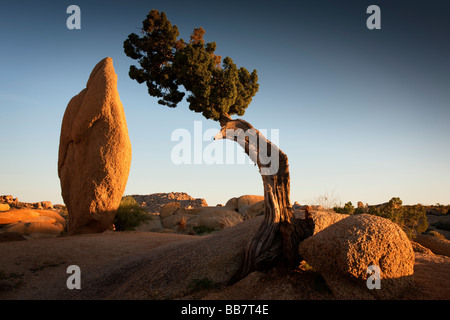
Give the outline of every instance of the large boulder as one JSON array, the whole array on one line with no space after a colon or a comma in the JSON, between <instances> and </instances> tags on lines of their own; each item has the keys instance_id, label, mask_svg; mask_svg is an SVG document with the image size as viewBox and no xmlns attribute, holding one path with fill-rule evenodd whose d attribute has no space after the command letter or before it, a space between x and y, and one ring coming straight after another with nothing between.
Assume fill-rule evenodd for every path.
<instances>
[{"instance_id":1,"label":"large boulder","mask_svg":"<svg viewBox=\"0 0 450 320\"><path fill-rule=\"evenodd\" d=\"M237 205L237 210L242 214L244 213L246 209L257 203L261 201L264 201L264 196L254 195L243 195L238 198Z\"/></svg>"},{"instance_id":2,"label":"large boulder","mask_svg":"<svg viewBox=\"0 0 450 320\"><path fill-rule=\"evenodd\" d=\"M39 217L40 213L30 209L11 209L10 211L2 212L0 214L0 225L7 224L18 223L16 222L32 219Z\"/></svg>"},{"instance_id":3,"label":"large boulder","mask_svg":"<svg viewBox=\"0 0 450 320\"><path fill-rule=\"evenodd\" d=\"M255 217L259 215L263 215L265 211L265 205L264 200L257 202L250 206L245 209L244 212L242 212L243 215L246 219Z\"/></svg>"},{"instance_id":4,"label":"large boulder","mask_svg":"<svg viewBox=\"0 0 450 320\"><path fill-rule=\"evenodd\" d=\"M264 196L254 195L243 195L239 197L234 197L228 200L225 205L224 207L229 210L233 210L245 215L245 211L252 206L259 202L264 201Z\"/></svg>"},{"instance_id":5,"label":"large boulder","mask_svg":"<svg viewBox=\"0 0 450 320\"><path fill-rule=\"evenodd\" d=\"M39 234L46 234L54 236L60 235L64 228L61 224L56 222L55 219L48 217L44 216L40 216L34 219L26 221L21 221L6 228L4 232L9 232L16 233L24 235Z\"/></svg>"},{"instance_id":6,"label":"large boulder","mask_svg":"<svg viewBox=\"0 0 450 320\"><path fill-rule=\"evenodd\" d=\"M234 198L229 199L226 203L224 207L225 207L229 210L237 210L238 206L238 198L236 197L232 197Z\"/></svg>"},{"instance_id":7,"label":"large boulder","mask_svg":"<svg viewBox=\"0 0 450 320\"><path fill-rule=\"evenodd\" d=\"M180 203L178 202L170 202L166 204L160 209L160 216L162 219L172 215L176 213L179 209L180 207Z\"/></svg>"},{"instance_id":8,"label":"large boulder","mask_svg":"<svg viewBox=\"0 0 450 320\"><path fill-rule=\"evenodd\" d=\"M218 231L235 225L243 222L243 218L240 214L225 207L198 207L200 208L187 209L181 208L177 210L173 214L162 217L162 224L164 228L171 229L177 229L177 231L188 233L197 228L205 228L205 230Z\"/></svg>"},{"instance_id":9,"label":"large boulder","mask_svg":"<svg viewBox=\"0 0 450 320\"><path fill-rule=\"evenodd\" d=\"M337 213L333 211L313 211L310 215L314 223L314 234L315 234L321 231L339 221L345 218L350 217L348 216L350 215Z\"/></svg>"},{"instance_id":10,"label":"large boulder","mask_svg":"<svg viewBox=\"0 0 450 320\"><path fill-rule=\"evenodd\" d=\"M5 203L0 203L0 212L2 212L10 210L10 208L9 204Z\"/></svg>"},{"instance_id":11,"label":"large boulder","mask_svg":"<svg viewBox=\"0 0 450 320\"><path fill-rule=\"evenodd\" d=\"M188 213L195 210L196 214L188 218L185 226L189 229L195 226L203 226L211 230L216 230L216 231L233 226L244 221L240 214L236 212L231 210L225 209L225 207L203 207L203 208L187 210L185 211Z\"/></svg>"},{"instance_id":12,"label":"large boulder","mask_svg":"<svg viewBox=\"0 0 450 320\"><path fill-rule=\"evenodd\" d=\"M38 212L41 217L43 216L52 218L55 220L55 224L59 224L58 223L64 228L66 227L66 222L65 218L55 211L51 210L43 210Z\"/></svg>"},{"instance_id":13,"label":"large boulder","mask_svg":"<svg viewBox=\"0 0 450 320\"><path fill-rule=\"evenodd\" d=\"M410 241L401 228L391 221L380 217L366 214L360 214L347 217L331 225L303 241L299 246L299 253L313 268L321 274L336 297L342 299L371 299L375 298L388 299L398 298L411 286L411 277L414 271L414 252ZM372 265L377 266L381 272L381 289L371 289L366 285L369 276L368 269Z\"/></svg>"},{"instance_id":14,"label":"large boulder","mask_svg":"<svg viewBox=\"0 0 450 320\"><path fill-rule=\"evenodd\" d=\"M71 99L66 109L62 123L59 149L58 170L63 198L68 210L69 215L68 230L69 234L102 232L111 227L128 179L131 162L131 146L129 138L124 110L117 89L117 78L111 58L105 58L96 65L90 76L85 89Z\"/></svg>"},{"instance_id":15,"label":"large boulder","mask_svg":"<svg viewBox=\"0 0 450 320\"><path fill-rule=\"evenodd\" d=\"M421 245L431 250L434 254L443 255L449 257L450 257L450 241L444 238L440 238L436 236L434 236L430 234L419 234L415 236L414 240Z\"/></svg>"},{"instance_id":16,"label":"large boulder","mask_svg":"<svg viewBox=\"0 0 450 320\"><path fill-rule=\"evenodd\" d=\"M52 237L60 235L66 228L66 220L58 213L52 210L39 210L29 209L13 209L7 212L0 213L0 225L4 225L0 232L10 234L18 234L33 238Z\"/></svg>"}]
</instances>

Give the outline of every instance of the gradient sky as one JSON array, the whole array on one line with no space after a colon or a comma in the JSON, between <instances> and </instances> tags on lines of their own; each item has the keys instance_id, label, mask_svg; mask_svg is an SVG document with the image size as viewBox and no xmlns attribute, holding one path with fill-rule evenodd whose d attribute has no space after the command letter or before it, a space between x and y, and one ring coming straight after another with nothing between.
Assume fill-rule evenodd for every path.
<instances>
[{"instance_id":1,"label":"gradient sky","mask_svg":"<svg viewBox=\"0 0 450 320\"><path fill-rule=\"evenodd\" d=\"M50 201L63 204L57 170L59 139L62 118L69 100L83 89L94 66L104 57L112 57L118 78L118 90L125 110L133 152L132 165L125 194L145 194L176 191L207 199L208 204L225 203L229 198L245 194L263 194L262 182L257 168L252 165L175 165L171 160L171 150L178 143L171 141L171 133L180 127L193 132L194 121L202 121L203 130L220 127L217 123L189 110L185 101L174 110L158 105L157 99L149 96L145 85L140 85L128 77L128 68L134 61L123 53L123 42L130 33L137 32L148 12L153 8L165 12L171 22L179 27L181 37L187 39L195 26L206 29L205 41L218 43L217 54L231 57L238 66L258 71L260 88L243 118L259 129L280 129L279 147L289 156L291 176L291 201L312 204L317 197L326 193L333 194L338 200L376 204L398 196L407 204L450 204L450 34L450 1L365 1L361 0L267 1L74 1L19 1L2 3L0 13L0 194L11 194L25 202ZM68 30L66 9L71 3L81 7L81 30ZM374 3L381 8L381 30L368 30L366 8Z\"/></svg>"}]
</instances>

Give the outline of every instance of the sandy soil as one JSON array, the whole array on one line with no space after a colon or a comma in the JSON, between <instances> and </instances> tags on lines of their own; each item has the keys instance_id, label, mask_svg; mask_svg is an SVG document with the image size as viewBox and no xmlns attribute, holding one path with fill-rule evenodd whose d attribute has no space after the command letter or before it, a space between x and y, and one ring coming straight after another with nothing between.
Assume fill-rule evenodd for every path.
<instances>
[{"instance_id":1,"label":"sandy soil","mask_svg":"<svg viewBox=\"0 0 450 320\"><path fill-rule=\"evenodd\" d=\"M109 266L136 257L153 249L165 246L183 245L201 238L197 236L143 232L110 232L101 234L83 235L0 243L1 258L0 263L0 299L39 299L40 292L45 291L46 287L58 285L65 289L68 276L66 272L69 265L78 265L82 271L82 287L83 285L83 275L103 268L107 270ZM208 289L183 298L188 299L328 299L334 298L318 275L314 272L302 270L287 273L275 269L268 273L255 272L232 286ZM414 278L416 283L415 288L401 299L450 299L450 257L431 254L416 253L415 273Z\"/></svg>"},{"instance_id":2,"label":"sandy soil","mask_svg":"<svg viewBox=\"0 0 450 320\"><path fill-rule=\"evenodd\" d=\"M119 259L124 259L128 256L138 254L163 245L192 238L192 236L177 234L169 234L146 232L116 232L108 231L101 234L94 234L11 242L0 243L1 258L0 263L0 272L3 272L3 280L0 280L0 299L21 299L29 296L34 291L38 291L56 280L61 279L61 286L66 286L66 280L71 275L67 273L67 267L71 265L78 265L83 273L87 273L99 267L114 263Z\"/></svg>"}]
</instances>

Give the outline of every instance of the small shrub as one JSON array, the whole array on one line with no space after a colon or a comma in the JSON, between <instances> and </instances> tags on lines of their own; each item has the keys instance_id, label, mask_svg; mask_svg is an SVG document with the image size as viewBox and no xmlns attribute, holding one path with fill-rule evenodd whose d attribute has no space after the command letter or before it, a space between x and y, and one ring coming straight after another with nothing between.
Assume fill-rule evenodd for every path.
<instances>
[{"instance_id":1,"label":"small shrub","mask_svg":"<svg viewBox=\"0 0 450 320\"><path fill-rule=\"evenodd\" d=\"M349 214L357 214L366 213L382 217L391 220L402 228L409 238L412 238L416 234L425 232L428 228L428 223L426 215L426 208L419 204L412 206L402 206L402 200L397 197L393 197L389 202L382 205L373 206L369 206L366 208L354 208L351 202L347 202L343 207L335 207L333 210L338 213Z\"/></svg>"},{"instance_id":2,"label":"small shrub","mask_svg":"<svg viewBox=\"0 0 450 320\"><path fill-rule=\"evenodd\" d=\"M353 214L363 214L368 212L368 209L360 207L358 207L355 209Z\"/></svg>"},{"instance_id":3,"label":"small shrub","mask_svg":"<svg viewBox=\"0 0 450 320\"><path fill-rule=\"evenodd\" d=\"M186 228L187 218L188 217L184 216L180 218L177 223L179 231L180 230L185 230Z\"/></svg>"},{"instance_id":4,"label":"small shrub","mask_svg":"<svg viewBox=\"0 0 450 320\"><path fill-rule=\"evenodd\" d=\"M410 232L415 233L421 233L425 232L428 228L429 224L426 215L426 211L424 207L419 204L418 205L406 207L403 207L404 211L403 212L403 227L410 230Z\"/></svg>"},{"instance_id":5,"label":"small shrub","mask_svg":"<svg viewBox=\"0 0 450 320\"><path fill-rule=\"evenodd\" d=\"M333 210L338 213L352 215L355 211L355 209L351 202L347 202L344 206L345 207L334 207Z\"/></svg>"},{"instance_id":6,"label":"small shrub","mask_svg":"<svg viewBox=\"0 0 450 320\"><path fill-rule=\"evenodd\" d=\"M235 218L225 217L219 217L218 220L222 229L232 227L244 221L243 217L239 216L241 217L234 219Z\"/></svg>"},{"instance_id":7,"label":"small shrub","mask_svg":"<svg viewBox=\"0 0 450 320\"><path fill-rule=\"evenodd\" d=\"M416 234L425 232L428 227L428 223L425 208L419 204L414 206L402 206L402 202L399 197L394 197L386 204L379 206L370 206L368 212L370 214L376 215L391 220L402 228L409 238L412 238Z\"/></svg>"},{"instance_id":8,"label":"small shrub","mask_svg":"<svg viewBox=\"0 0 450 320\"><path fill-rule=\"evenodd\" d=\"M210 233L214 231L214 229L204 225L197 225L199 226L194 226L193 225L192 230L195 234L199 234Z\"/></svg>"},{"instance_id":9,"label":"small shrub","mask_svg":"<svg viewBox=\"0 0 450 320\"><path fill-rule=\"evenodd\" d=\"M151 217L136 201L133 197L127 196L128 197L123 197L120 204L115 217L114 222L117 231L127 231L134 230L137 226L146 221L151 219Z\"/></svg>"},{"instance_id":10,"label":"small shrub","mask_svg":"<svg viewBox=\"0 0 450 320\"><path fill-rule=\"evenodd\" d=\"M300 262L299 269L305 271L310 271L315 272L317 271L304 260L303 260Z\"/></svg>"}]
</instances>

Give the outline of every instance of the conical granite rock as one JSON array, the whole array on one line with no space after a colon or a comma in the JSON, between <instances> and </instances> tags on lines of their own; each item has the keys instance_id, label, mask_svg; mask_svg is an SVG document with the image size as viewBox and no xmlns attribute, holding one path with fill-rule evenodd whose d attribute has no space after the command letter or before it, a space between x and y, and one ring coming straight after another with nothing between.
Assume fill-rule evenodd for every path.
<instances>
[{"instance_id":1,"label":"conical granite rock","mask_svg":"<svg viewBox=\"0 0 450 320\"><path fill-rule=\"evenodd\" d=\"M90 76L85 89L71 99L66 109L62 123L59 149L58 170L63 198L69 213L68 234L89 233L97 233L102 232L112 227L113 221L125 189L128 178L131 162L131 147L124 110L117 88L117 76L114 69L112 59L108 57L100 61L95 67Z\"/></svg>"}]
</instances>

